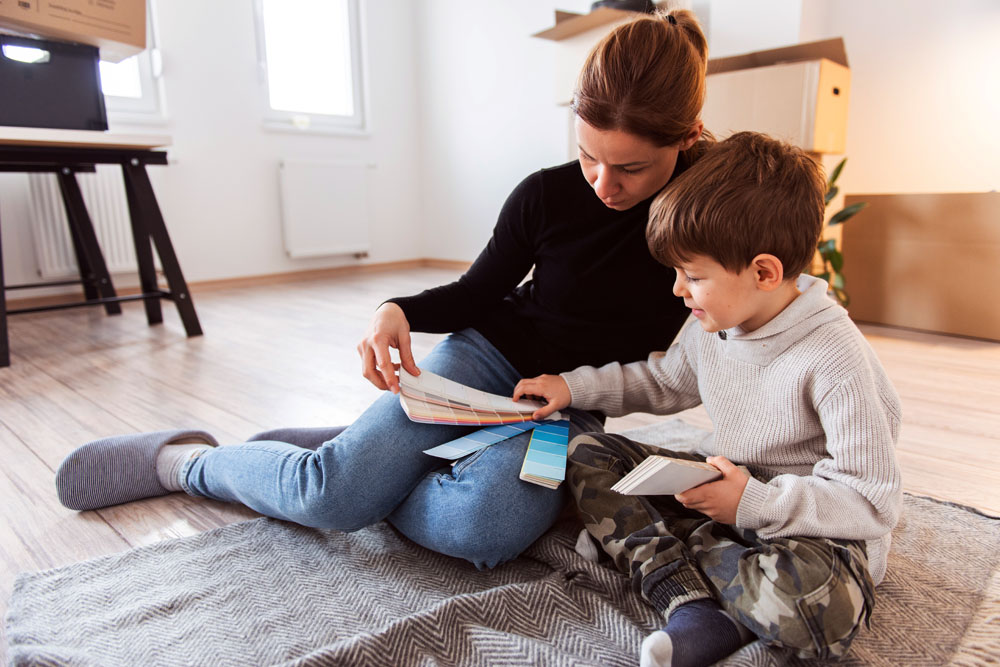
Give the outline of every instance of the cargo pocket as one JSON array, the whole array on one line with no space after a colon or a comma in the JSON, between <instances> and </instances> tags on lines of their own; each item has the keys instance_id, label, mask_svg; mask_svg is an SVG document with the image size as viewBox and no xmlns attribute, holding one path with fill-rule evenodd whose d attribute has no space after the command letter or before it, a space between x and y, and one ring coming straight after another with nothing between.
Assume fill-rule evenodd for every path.
<instances>
[{"instance_id":1,"label":"cargo pocket","mask_svg":"<svg viewBox=\"0 0 1000 667\"><path fill-rule=\"evenodd\" d=\"M872 579L867 572L863 546L855 547L856 543L826 540L832 552L830 574L828 578L822 585L797 600L798 611L812 638L814 651L800 651L800 657L814 657L823 659L838 658L845 655L863 622L868 625L874 602ZM857 548L861 549L861 563L857 558Z\"/></svg>"}]
</instances>

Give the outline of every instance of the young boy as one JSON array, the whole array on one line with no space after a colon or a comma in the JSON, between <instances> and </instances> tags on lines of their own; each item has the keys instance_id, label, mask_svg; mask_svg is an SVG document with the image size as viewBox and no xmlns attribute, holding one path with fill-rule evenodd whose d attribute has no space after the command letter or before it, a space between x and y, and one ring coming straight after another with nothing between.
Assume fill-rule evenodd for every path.
<instances>
[{"instance_id":1,"label":"young boy","mask_svg":"<svg viewBox=\"0 0 1000 667\"><path fill-rule=\"evenodd\" d=\"M571 441L568 479L585 526L639 592L668 622L643 642L641 665L701 665L719 661L756 635L772 645L791 648L801 657L841 657L873 609L873 587L884 575L890 536L901 508L900 474L894 453L900 422L899 399L877 358L847 313L827 296L827 283L802 273L812 261L823 221L825 184L820 168L802 151L759 134L743 132L721 142L659 194L650 211L647 241L655 258L678 271L673 290L696 317L666 352L653 352L645 362L590 367L520 381L513 396L537 395L549 402L535 417L569 406L618 416L637 411L668 415L704 403L715 429L692 453L663 451L613 434L583 434ZM626 496L610 488L651 453L707 461L720 468L724 477L674 496Z\"/></svg>"}]
</instances>

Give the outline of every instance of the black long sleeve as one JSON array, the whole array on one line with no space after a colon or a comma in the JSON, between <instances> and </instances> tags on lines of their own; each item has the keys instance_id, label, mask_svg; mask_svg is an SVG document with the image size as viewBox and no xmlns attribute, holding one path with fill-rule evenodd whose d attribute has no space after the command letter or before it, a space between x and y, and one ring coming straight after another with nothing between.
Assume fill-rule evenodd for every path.
<instances>
[{"instance_id":1,"label":"black long sleeve","mask_svg":"<svg viewBox=\"0 0 1000 667\"><path fill-rule=\"evenodd\" d=\"M531 174L514 189L502 208L491 239L469 270L458 281L408 297L390 299L402 308L413 331L440 333L471 327L483 334L523 376L560 372L584 365L598 366L611 361L628 362L646 358L650 351L667 347L689 314L682 301L672 295L674 271L657 263L649 253L644 236L651 198L622 213L608 208L597 197L575 162ZM534 265L533 279L520 284Z\"/></svg>"}]
</instances>

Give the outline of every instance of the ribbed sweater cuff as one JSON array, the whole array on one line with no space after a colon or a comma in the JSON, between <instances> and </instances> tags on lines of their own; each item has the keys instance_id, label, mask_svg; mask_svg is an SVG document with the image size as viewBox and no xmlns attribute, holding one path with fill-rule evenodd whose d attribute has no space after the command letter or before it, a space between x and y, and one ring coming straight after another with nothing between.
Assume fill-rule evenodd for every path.
<instances>
[{"instance_id":1,"label":"ribbed sweater cuff","mask_svg":"<svg viewBox=\"0 0 1000 667\"><path fill-rule=\"evenodd\" d=\"M744 490L737 509L736 526L744 529L757 530L762 527L765 523L761 515L770 492L770 487L751 476Z\"/></svg>"},{"instance_id":2,"label":"ribbed sweater cuff","mask_svg":"<svg viewBox=\"0 0 1000 667\"><path fill-rule=\"evenodd\" d=\"M560 373L560 375L567 384L571 395L571 403L572 407L583 410L601 409L599 403L600 393L588 392L587 387L593 383L588 381L585 373L576 371Z\"/></svg>"}]
</instances>

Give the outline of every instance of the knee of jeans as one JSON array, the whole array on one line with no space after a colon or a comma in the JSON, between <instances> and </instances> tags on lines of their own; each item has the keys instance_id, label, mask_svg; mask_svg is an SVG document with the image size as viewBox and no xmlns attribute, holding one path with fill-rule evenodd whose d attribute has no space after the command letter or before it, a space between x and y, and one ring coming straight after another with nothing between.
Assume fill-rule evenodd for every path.
<instances>
[{"instance_id":1,"label":"knee of jeans","mask_svg":"<svg viewBox=\"0 0 1000 667\"><path fill-rule=\"evenodd\" d=\"M778 572L777 576L765 576L759 580L756 597L742 621L763 639L794 650L797 656L808 659L824 659L839 658L846 653L870 610L862 589L849 570L839 559L834 558L829 564L813 564L825 577L812 573L822 583L810 591L799 591L791 582L791 577ZM764 562L757 565L766 569L771 566Z\"/></svg>"},{"instance_id":2,"label":"knee of jeans","mask_svg":"<svg viewBox=\"0 0 1000 667\"><path fill-rule=\"evenodd\" d=\"M382 519L382 515L360 509L359 504L351 503L351 511L345 511L344 505L336 499L327 497L322 494L316 493L303 498L293 507L288 510L288 519L303 526L325 530L335 530L345 532L353 532L371 525Z\"/></svg>"},{"instance_id":3,"label":"knee of jeans","mask_svg":"<svg viewBox=\"0 0 1000 667\"><path fill-rule=\"evenodd\" d=\"M437 525L433 538L433 548L442 553L471 562L480 570L493 568L500 564L516 558L548 527L539 521L512 521L508 510L498 508L497 504L484 498L479 502L463 503L460 519ZM539 507L536 519L542 516L543 508ZM513 514L522 514L516 510Z\"/></svg>"},{"instance_id":4,"label":"knee of jeans","mask_svg":"<svg viewBox=\"0 0 1000 667\"><path fill-rule=\"evenodd\" d=\"M518 556L530 545L532 540L525 540L521 535L498 534L499 531L484 531L480 525L469 522L449 532L447 536L437 536L438 541L436 546L442 553L471 562L479 570L491 569Z\"/></svg>"}]
</instances>

